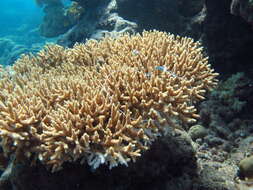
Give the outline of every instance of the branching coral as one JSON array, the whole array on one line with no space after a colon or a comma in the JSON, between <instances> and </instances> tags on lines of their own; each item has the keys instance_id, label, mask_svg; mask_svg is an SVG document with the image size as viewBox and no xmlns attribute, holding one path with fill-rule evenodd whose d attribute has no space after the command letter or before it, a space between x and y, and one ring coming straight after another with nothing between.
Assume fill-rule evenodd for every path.
<instances>
[{"instance_id":1,"label":"branching coral","mask_svg":"<svg viewBox=\"0 0 253 190\"><path fill-rule=\"evenodd\" d=\"M111 168L120 164L126 165L130 160L134 161L161 135L172 129L179 122L194 122L198 117L194 104L197 101L204 99L204 93L214 87L217 83L216 76L208 63L208 58L203 56L200 44L189 38L184 38L156 31L144 32L140 35L123 35L117 38L106 38L101 41L90 40L85 44L77 44L70 50L57 45L48 45L36 55L25 55L16 62L14 66L15 73L0 80L0 134L2 146L6 156L14 154L17 160L28 158L40 161L53 171L61 169L63 163L75 161L86 162L94 168L105 163Z\"/></svg>"}]
</instances>

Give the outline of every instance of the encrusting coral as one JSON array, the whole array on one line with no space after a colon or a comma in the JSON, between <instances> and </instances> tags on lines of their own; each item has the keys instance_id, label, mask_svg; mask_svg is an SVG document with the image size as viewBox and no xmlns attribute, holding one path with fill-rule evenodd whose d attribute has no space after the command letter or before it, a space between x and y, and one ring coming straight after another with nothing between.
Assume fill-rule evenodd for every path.
<instances>
[{"instance_id":1,"label":"encrusting coral","mask_svg":"<svg viewBox=\"0 0 253 190\"><path fill-rule=\"evenodd\" d=\"M56 45L49 45L35 55L24 55L13 65L14 73L3 75L0 84L0 134L2 147L6 156L15 155L17 160L30 159L34 162L38 160L47 166L53 172L62 168L63 163L77 161L82 163L87 162L91 167L96 168L101 164L108 164L109 168L122 164L127 165L128 161L133 161L149 148L153 141L182 122L194 122L198 116L194 106L195 102L204 99L204 93L217 85L216 74L208 63L208 58L202 55L202 49L199 42L195 42L190 38L180 37L157 31L146 31L140 34L130 36L126 34L116 38L107 37L100 41L90 40L85 44L77 44L72 48L66 48Z\"/></svg>"}]
</instances>

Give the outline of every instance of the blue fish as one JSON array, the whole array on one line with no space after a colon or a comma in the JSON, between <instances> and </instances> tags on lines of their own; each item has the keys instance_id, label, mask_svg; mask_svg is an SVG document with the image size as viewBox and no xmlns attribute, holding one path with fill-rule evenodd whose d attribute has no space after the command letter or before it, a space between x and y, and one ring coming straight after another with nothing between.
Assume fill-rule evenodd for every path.
<instances>
[{"instance_id":1,"label":"blue fish","mask_svg":"<svg viewBox=\"0 0 253 190\"><path fill-rule=\"evenodd\" d=\"M176 74L169 70L165 67L163 66L156 66L155 69L160 71L165 72L172 76L173 77L178 77Z\"/></svg>"}]
</instances>

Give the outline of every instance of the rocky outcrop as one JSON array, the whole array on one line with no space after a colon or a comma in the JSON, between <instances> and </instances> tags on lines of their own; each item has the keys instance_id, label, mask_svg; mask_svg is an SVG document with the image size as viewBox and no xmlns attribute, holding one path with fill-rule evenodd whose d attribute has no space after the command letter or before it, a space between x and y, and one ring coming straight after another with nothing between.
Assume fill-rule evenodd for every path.
<instances>
[{"instance_id":1,"label":"rocky outcrop","mask_svg":"<svg viewBox=\"0 0 253 190\"><path fill-rule=\"evenodd\" d=\"M203 24L203 38L204 46L206 46L207 52L210 58L210 63L214 65L217 70L221 73L223 73L223 77L227 76L232 73L243 71L247 73L248 75L252 75L253 69L252 64L253 56L252 52L253 46L253 40L252 29L250 25L241 17L232 15L230 11L231 0L226 0L222 1L218 0L207 0L206 2L207 14Z\"/></svg>"},{"instance_id":2,"label":"rocky outcrop","mask_svg":"<svg viewBox=\"0 0 253 190\"><path fill-rule=\"evenodd\" d=\"M231 13L235 15L240 16L247 21L253 28L253 1L251 0L232 0L231 6L230 9Z\"/></svg>"}]
</instances>

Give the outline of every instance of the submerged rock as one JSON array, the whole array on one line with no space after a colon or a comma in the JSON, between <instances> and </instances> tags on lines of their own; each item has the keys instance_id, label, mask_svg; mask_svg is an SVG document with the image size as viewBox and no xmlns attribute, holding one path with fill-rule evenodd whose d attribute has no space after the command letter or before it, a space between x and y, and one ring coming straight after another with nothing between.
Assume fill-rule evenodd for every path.
<instances>
[{"instance_id":1,"label":"submerged rock","mask_svg":"<svg viewBox=\"0 0 253 190\"><path fill-rule=\"evenodd\" d=\"M203 138L208 134L208 130L204 127L201 125L195 125L193 126L189 129L188 133L193 140L195 140L199 138Z\"/></svg>"},{"instance_id":2,"label":"submerged rock","mask_svg":"<svg viewBox=\"0 0 253 190\"><path fill-rule=\"evenodd\" d=\"M239 166L240 170L240 174L245 178L248 178L253 179L253 155L251 156L246 158L240 161Z\"/></svg>"}]
</instances>

